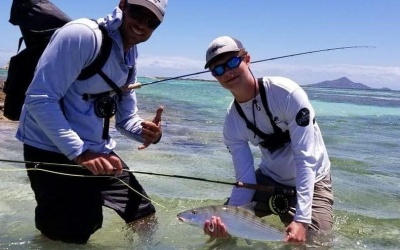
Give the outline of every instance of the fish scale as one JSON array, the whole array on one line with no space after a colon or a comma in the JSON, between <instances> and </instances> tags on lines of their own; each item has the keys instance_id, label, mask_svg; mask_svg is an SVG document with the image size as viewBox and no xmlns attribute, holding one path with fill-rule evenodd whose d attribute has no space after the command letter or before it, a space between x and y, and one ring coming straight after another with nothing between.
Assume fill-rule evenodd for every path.
<instances>
[{"instance_id":1,"label":"fish scale","mask_svg":"<svg viewBox=\"0 0 400 250\"><path fill-rule=\"evenodd\" d=\"M179 220L192 225L203 227L206 220L208 220L213 216L220 217L222 221L225 225L228 233L232 236L249 240L262 241L278 241L283 239L283 233L282 233L268 225L265 219L260 218L250 211L242 207L223 205L213 205L187 210L176 215L179 219Z\"/></svg>"}]
</instances>

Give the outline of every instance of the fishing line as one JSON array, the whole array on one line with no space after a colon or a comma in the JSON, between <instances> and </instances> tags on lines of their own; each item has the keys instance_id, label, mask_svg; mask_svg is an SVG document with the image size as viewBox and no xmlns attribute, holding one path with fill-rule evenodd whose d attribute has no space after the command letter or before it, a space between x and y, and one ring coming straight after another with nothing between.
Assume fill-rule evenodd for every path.
<instances>
[{"instance_id":1,"label":"fishing line","mask_svg":"<svg viewBox=\"0 0 400 250\"><path fill-rule=\"evenodd\" d=\"M7 172L28 171L39 171L60 175L72 177L91 178L112 178L117 180L131 190L136 193L140 196L161 207L167 210L168 209L164 206L152 200L148 197L145 196L133 188L128 184L121 179L116 176L104 175L85 175L73 174L65 173L39 168L39 165L53 165L71 167L81 168L83 169L84 167L79 165L67 164L48 163L42 162L20 161L8 160L4 160L0 159L0 161L9 162L35 164L34 168L18 169L0 169L0 172Z\"/></svg>"},{"instance_id":2,"label":"fishing line","mask_svg":"<svg viewBox=\"0 0 400 250\"><path fill-rule=\"evenodd\" d=\"M139 171L126 169L123 169L123 171L133 173L151 175L169 177L187 179L193 180L202 181L213 183L223 184L230 185L238 185L236 184L238 183L213 180L202 178L188 176L178 175L174 175L158 173L150 172ZM0 159L0 161L5 162L15 163L32 164L36 166L41 165L47 165L60 166L69 167L80 168L84 168L83 166L74 164L64 164L54 163L42 162L26 161L12 160ZM8 169L6 170L0 169L0 171L12 171L14 170ZM14 171L19 171L20 170L16 170Z\"/></svg>"},{"instance_id":3,"label":"fishing line","mask_svg":"<svg viewBox=\"0 0 400 250\"><path fill-rule=\"evenodd\" d=\"M264 59L258 60L251 62L253 64L261 62L270 61L284 58L291 57L308 54L338 50L350 49L363 48L375 48L375 46L370 46L365 45L361 46L349 46L339 47L324 49L310 51L292 54L281 56ZM185 77L197 75L209 72L209 70L204 70L206 71L201 71L189 74L173 77L163 79L147 83L138 83L130 84L125 88L128 89L137 89L143 87L141 86L145 86L163 82L171 80L178 79Z\"/></svg>"},{"instance_id":4,"label":"fishing line","mask_svg":"<svg viewBox=\"0 0 400 250\"><path fill-rule=\"evenodd\" d=\"M177 175L148 172L140 171L127 169L123 169L123 171L137 174L141 174L159 176L186 179L190 180L203 181L205 182L221 184L233 186L240 188L244 188L261 191L266 192L273 192L276 188L273 186L266 186L241 182L231 182L215 180L211 180L209 179L189 176ZM0 159L0 162L22 163L27 164L32 164L36 166L43 165L63 166L68 167L81 168L85 168L81 165L69 164L63 164L43 162L25 161L12 160ZM0 172L5 171L3 172L22 171L20 170L4 169L0 169ZM112 177L110 176L97 176L99 177ZM63 174L65 173L54 172L59 174ZM37 169L42 170L42 169L34 167ZM86 177L92 177L91 175ZM82 177L86 175L80 176Z\"/></svg>"}]
</instances>

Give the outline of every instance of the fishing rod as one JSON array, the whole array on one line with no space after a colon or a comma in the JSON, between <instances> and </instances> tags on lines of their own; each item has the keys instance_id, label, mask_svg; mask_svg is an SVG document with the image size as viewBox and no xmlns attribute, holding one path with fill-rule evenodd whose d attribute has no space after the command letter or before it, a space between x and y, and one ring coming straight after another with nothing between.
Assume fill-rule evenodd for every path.
<instances>
[{"instance_id":1,"label":"fishing rod","mask_svg":"<svg viewBox=\"0 0 400 250\"><path fill-rule=\"evenodd\" d=\"M157 173L149 172L145 172L133 170L124 170L125 171L133 173L151 175L177 178L193 180L221 184L229 185L238 187L242 188L246 188L256 190L267 192L273 192L276 188L272 186L262 186L260 185L241 182L229 182L214 180L207 179L203 178L187 176L179 175L174 175Z\"/></svg>"},{"instance_id":2,"label":"fishing rod","mask_svg":"<svg viewBox=\"0 0 400 250\"><path fill-rule=\"evenodd\" d=\"M184 179L200 181L234 186L236 187L245 188L267 192L273 192L276 188L273 186L262 186L260 185L241 182L229 182L216 180L212 180L204 178L180 175L164 174L160 173L148 172L132 170L127 169L123 169L124 172L128 172L137 174L141 174L159 176ZM30 164L35 165L35 168L40 165L47 165L60 166L78 168L84 169L83 165L70 164L50 163L46 162L24 161L14 160L0 159L1 162L17 163ZM51 173L56 173L55 171Z\"/></svg>"},{"instance_id":3,"label":"fishing rod","mask_svg":"<svg viewBox=\"0 0 400 250\"><path fill-rule=\"evenodd\" d=\"M375 46L370 46L364 45L362 46L349 46L339 47L324 49L310 51L292 54L281 56L264 59L253 61L252 64L262 62L275 60L284 58L291 57L308 54L338 50L350 49L361 48L375 48ZM144 86L150 85L167 81L171 80L178 79L185 77L197 75L209 72L209 70L204 70L206 71L201 71L193 73L162 79L147 83L138 83L130 84L125 88L130 89L138 89Z\"/></svg>"}]
</instances>

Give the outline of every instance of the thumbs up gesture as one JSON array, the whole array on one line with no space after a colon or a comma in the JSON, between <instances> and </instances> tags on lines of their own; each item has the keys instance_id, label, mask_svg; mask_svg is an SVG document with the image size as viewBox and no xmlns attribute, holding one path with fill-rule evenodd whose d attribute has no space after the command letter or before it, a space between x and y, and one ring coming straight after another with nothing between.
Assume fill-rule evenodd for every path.
<instances>
[{"instance_id":1,"label":"thumbs up gesture","mask_svg":"<svg viewBox=\"0 0 400 250\"><path fill-rule=\"evenodd\" d=\"M140 146L138 148L139 150L147 148L150 144L152 144L156 143L160 140L162 135L161 124L161 118L163 110L163 106L160 106L157 110L154 119L151 121L144 121L141 123L142 127L142 138L144 139L144 143Z\"/></svg>"}]
</instances>

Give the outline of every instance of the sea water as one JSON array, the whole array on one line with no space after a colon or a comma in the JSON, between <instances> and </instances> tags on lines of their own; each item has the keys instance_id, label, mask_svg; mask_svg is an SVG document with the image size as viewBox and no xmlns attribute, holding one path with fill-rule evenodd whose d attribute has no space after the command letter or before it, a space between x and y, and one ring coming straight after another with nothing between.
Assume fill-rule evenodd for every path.
<instances>
[{"instance_id":1,"label":"sea water","mask_svg":"<svg viewBox=\"0 0 400 250\"><path fill-rule=\"evenodd\" d=\"M335 200L334 209L334 237L332 249L400 249L400 177L399 164L400 134L400 91L324 89L304 87L315 109L332 164L332 175ZM128 226L110 209L104 208L104 226L94 234L86 245L71 245L51 241L41 236L34 226L35 201L23 164L0 162L0 249L212 249L293 249L283 243L251 243L238 239L229 239L210 241L201 229L179 222L176 217L177 213L193 207L223 203L230 193L232 186L228 185L179 178L140 174L135 174L155 203L157 211L155 216ZM163 134L161 142L138 152L139 143L126 139L112 128L111 133L118 143L116 151L128 164L132 170L171 175L179 175L234 183L234 175L230 157L222 141L221 131L226 109L232 99L231 95L216 82L189 80L172 80L146 86L137 90L140 116L152 120L159 105L164 107L162 126ZM13 122L2 122L0 129L1 142L0 159L22 160L22 146L14 137L17 124ZM270 224L280 230L284 229L276 216L269 216ZM260 158L256 147L252 147L257 164ZM150 83L159 79L141 78L142 83Z\"/></svg>"}]
</instances>

